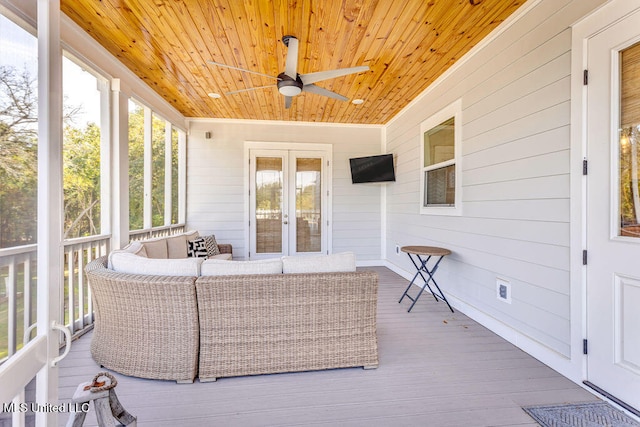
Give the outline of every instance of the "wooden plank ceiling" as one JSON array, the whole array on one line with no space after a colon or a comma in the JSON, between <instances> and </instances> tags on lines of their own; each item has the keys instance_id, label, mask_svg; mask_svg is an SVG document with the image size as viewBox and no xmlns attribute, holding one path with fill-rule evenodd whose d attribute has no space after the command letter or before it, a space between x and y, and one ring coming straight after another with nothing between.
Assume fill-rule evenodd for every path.
<instances>
[{"instance_id":1,"label":"wooden plank ceiling","mask_svg":"<svg viewBox=\"0 0 640 427\"><path fill-rule=\"evenodd\" d=\"M249 119L367 124L385 124L453 64L526 1L506 0L61 0L61 10L161 95L186 117ZM274 76L284 71L287 49L281 38L286 35L293 35L299 39L298 70L299 74L363 65L369 65L370 71L318 82L318 86L340 93L351 100L362 99L364 103L359 105L305 92L293 98L291 108L285 110L284 99L275 86L236 94L225 94L232 91L275 84L275 79L208 64L213 61ZM219 99L210 98L209 93L221 94Z\"/></svg>"}]
</instances>

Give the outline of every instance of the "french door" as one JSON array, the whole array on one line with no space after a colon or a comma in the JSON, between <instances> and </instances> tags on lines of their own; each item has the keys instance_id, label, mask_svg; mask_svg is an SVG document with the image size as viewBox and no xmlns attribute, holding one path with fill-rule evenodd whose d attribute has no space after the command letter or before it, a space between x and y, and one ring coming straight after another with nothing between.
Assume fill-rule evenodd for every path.
<instances>
[{"instance_id":1,"label":"french door","mask_svg":"<svg viewBox=\"0 0 640 427\"><path fill-rule=\"evenodd\" d=\"M329 195L327 183L329 152L322 150L256 149L250 151L250 189L249 193L250 216L249 220L250 236L249 258L254 259L299 254L327 253L328 241L328 215Z\"/></svg>"},{"instance_id":2,"label":"french door","mask_svg":"<svg viewBox=\"0 0 640 427\"><path fill-rule=\"evenodd\" d=\"M588 39L587 56L589 79L587 87L587 152L589 163L587 182L587 234L588 264L586 268L587 294L587 336L588 340L587 373L588 384L596 387L634 408L640 409L640 318L637 311L640 306L640 188L640 8Z\"/></svg>"}]
</instances>

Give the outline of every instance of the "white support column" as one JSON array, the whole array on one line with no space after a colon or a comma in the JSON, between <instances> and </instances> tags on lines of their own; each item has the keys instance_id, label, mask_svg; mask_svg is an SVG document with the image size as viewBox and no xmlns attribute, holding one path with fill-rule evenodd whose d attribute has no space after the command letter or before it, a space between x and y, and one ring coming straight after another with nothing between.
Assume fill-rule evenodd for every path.
<instances>
[{"instance_id":1,"label":"white support column","mask_svg":"<svg viewBox=\"0 0 640 427\"><path fill-rule=\"evenodd\" d=\"M172 133L172 125L169 121L165 121L165 160L164 199L164 225L167 226L171 225L172 207Z\"/></svg>"},{"instance_id":2,"label":"white support column","mask_svg":"<svg viewBox=\"0 0 640 427\"><path fill-rule=\"evenodd\" d=\"M58 402L58 369L51 366L50 361L59 355L58 331L54 332L51 327L51 320L59 321L58 316L61 311L60 296L62 287L63 267L62 238L62 208L63 192L62 169L62 60L60 40L60 0L37 0L38 39L38 108L39 112L38 127L38 247L37 270L38 283L37 302L38 307L37 336L47 336L47 364L37 374L36 403L43 405ZM36 412L36 424L40 426L57 425L57 414L53 412Z\"/></svg>"},{"instance_id":3,"label":"white support column","mask_svg":"<svg viewBox=\"0 0 640 427\"><path fill-rule=\"evenodd\" d=\"M186 224L186 197L187 185L186 164L187 158L186 151L187 140L186 133L178 129L178 160L179 164L178 171L178 201L179 205L178 222L182 224Z\"/></svg>"},{"instance_id":4,"label":"white support column","mask_svg":"<svg viewBox=\"0 0 640 427\"><path fill-rule=\"evenodd\" d=\"M144 105L144 167L143 178L144 182L143 225L143 229L150 229L152 226L152 178L153 174L152 165L153 161L152 144L153 139L152 128L152 110Z\"/></svg>"},{"instance_id":5,"label":"white support column","mask_svg":"<svg viewBox=\"0 0 640 427\"><path fill-rule=\"evenodd\" d=\"M112 107L111 160L110 164L111 188L111 227L111 249L119 249L125 246L129 240L129 132L129 113L128 106L129 98L119 78L111 81L112 99Z\"/></svg>"},{"instance_id":6,"label":"white support column","mask_svg":"<svg viewBox=\"0 0 640 427\"><path fill-rule=\"evenodd\" d=\"M110 234L111 232L111 169L111 143L112 137L110 103L110 86L108 81L98 77L97 82L97 89L100 93L100 135L101 139L100 148L100 208L101 215L100 234Z\"/></svg>"}]
</instances>

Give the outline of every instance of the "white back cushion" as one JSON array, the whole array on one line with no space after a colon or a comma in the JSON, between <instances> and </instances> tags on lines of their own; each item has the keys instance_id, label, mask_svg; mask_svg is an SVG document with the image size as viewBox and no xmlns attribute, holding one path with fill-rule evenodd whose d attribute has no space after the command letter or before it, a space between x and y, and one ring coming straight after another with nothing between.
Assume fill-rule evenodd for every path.
<instances>
[{"instance_id":1,"label":"white back cushion","mask_svg":"<svg viewBox=\"0 0 640 427\"><path fill-rule=\"evenodd\" d=\"M312 273L335 272L349 272L356 271L355 260L355 255L352 251L328 255L311 255L285 256L282 258L283 264L283 273Z\"/></svg>"},{"instance_id":2,"label":"white back cushion","mask_svg":"<svg viewBox=\"0 0 640 427\"><path fill-rule=\"evenodd\" d=\"M133 274L174 276L199 276L200 271L200 267L204 259L200 258L168 259L161 259L145 258L132 253L122 252L112 253L111 260L113 270L117 272Z\"/></svg>"},{"instance_id":3,"label":"white back cushion","mask_svg":"<svg viewBox=\"0 0 640 427\"><path fill-rule=\"evenodd\" d=\"M220 253L222 254L214 255L208 258L209 259L228 260L232 260L232 254L230 253Z\"/></svg>"},{"instance_id":4,"label":"white back cushion","mask_svg":"<svg viewBox=\"0 0 640 427\"><path fill-rule=\"evenodd\" d=\"M147 257L146 250L143 244L138 241L134 241L129 244L122 249L113 251L109 254L108 259L108 268L113 270L112 263L112 257L114 253L132 253L139 256L143 257Z\"/></svg>"},{"instance_id":5,"label":"white back cushion","mask_svg":"<svg viewBox=\"0 0 640 427\"><path fill-rule=\"evenodd\" d=\"M279 257L272 259L268 259L245 261L236 261L216 259L208 259L204 261L201 267L201 276L208 276L236 275L253 274L282 274L282 261Z\"/></svg>"}]
</instances>

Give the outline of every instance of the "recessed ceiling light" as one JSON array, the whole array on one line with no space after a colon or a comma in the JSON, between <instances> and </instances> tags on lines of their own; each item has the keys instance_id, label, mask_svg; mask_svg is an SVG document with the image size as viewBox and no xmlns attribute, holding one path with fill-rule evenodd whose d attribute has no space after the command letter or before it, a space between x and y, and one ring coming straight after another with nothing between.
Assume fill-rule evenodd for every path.
<instances>
[{"instance_id":1,"label":"recessed ceiling light","mask_svg":"<svg viewBox=\"0 0 640 427\"><path fill-rule=\"evenodd\" d=\"M218 99L221 98L221 95L217 93L208 93L208 96L214 99Z\"/></svg>"},{"instance_id":2,"label":"recessed ceiling light","mask_svg":"<svg viewBox=\"0 0 640 427\"><path fill-rule=\"evenodd\" d=\"M362 99L356 99L352 100L352 102L354 105L359 105L364 103L364 100Z\"/></svg>"}]
</instances>

